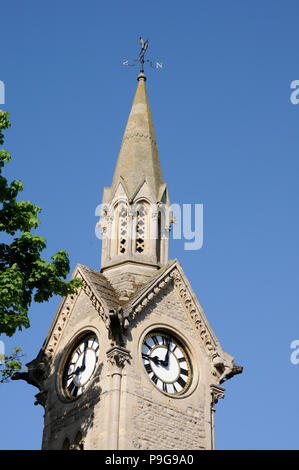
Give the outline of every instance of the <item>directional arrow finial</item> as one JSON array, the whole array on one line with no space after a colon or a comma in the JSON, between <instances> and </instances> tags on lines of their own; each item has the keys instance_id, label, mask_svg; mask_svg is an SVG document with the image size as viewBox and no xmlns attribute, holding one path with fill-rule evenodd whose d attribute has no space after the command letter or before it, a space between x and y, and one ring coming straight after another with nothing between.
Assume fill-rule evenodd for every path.
<instances>
[{"instance_id":1,"label":"directional arrow finial","mask_svg":"<svg viewBox=\"0 0 299 470\"><path fill-rule=\"evenodd\" d=\"M128 66L135 66L138 62L140 65L140 73L138 77L138 81L140 77L141 78L147 79L146 78L144 74L144 63L147 62L149 63L151 67L157 69L162 68L162 63L156 61L154 65L152 61L150 60L145 60L144 56L148 48L148 46L149 40L144 41L142 37L140 35L139 40L141 46L141 50L137 59L133 60L131 64L127 59L123 61L123 65Z\"/></svg>"}]
</instances>

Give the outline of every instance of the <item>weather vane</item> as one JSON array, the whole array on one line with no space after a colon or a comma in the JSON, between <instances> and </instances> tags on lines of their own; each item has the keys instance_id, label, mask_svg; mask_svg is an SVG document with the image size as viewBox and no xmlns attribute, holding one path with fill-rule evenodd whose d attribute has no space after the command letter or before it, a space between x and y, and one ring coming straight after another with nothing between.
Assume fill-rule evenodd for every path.
<instances>
[{"instance_id":1,"label":"weather vane","mask_svg":"<svg viewBox=\"0 0 299 470\"><path fill-rule=\"evenodd\" d=\"M137 59L133 60L132 64L131 62L130 64L128 60L123 60L123 65L128 66L134 66L138 64L136 63L140 63L140 73L144 73L144 63L147 62L151 65L150 66L156 69L162 68L162 63L156 61L154 65L151 60L145 60L144 57L148 47L148 38L145 42L141 36L139 39L141 46L141 50Z\"/></svg>"}]
</instances>

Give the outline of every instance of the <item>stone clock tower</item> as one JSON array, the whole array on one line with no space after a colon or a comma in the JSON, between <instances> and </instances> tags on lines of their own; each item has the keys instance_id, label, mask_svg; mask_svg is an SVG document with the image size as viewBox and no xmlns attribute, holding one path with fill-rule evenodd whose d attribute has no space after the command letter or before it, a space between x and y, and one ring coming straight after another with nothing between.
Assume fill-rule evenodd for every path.
<instances>
[{"instance_id":1,"label":"stone clock tower","mask_svg":"<svg viewBox=\"0 0 299 470\"><path fill-rule=\"evenodd\" d=\"M78 264L73 275L84 282L77 295L70 295L62 300L47 337L37 358L28 364L28 373L17 376L40 388L35 401L45 407L42 449L214 449L214 406L218 399L224 397L223 382L242 371L242 367L236 366L232 357L222 349L178 261L168 259L168 237L172 219L167 186L163 180L154 130L146 90L146 76L140 72L136 93L123 138L111 186L104 189L101 214L98 226L102 233L102 259L100 272Z\"/></svg>"}]
</instances>

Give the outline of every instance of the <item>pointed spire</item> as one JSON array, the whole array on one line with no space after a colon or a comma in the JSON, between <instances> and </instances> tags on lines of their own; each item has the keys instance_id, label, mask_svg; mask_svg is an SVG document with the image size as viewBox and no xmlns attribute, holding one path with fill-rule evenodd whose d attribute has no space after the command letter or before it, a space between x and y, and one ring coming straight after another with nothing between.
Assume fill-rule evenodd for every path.
<instances>
[{"instance_id":1,"label":"pointed spire","mask_svg":"<svg viewBox=\"0 0 299 470\"><path fill-rule=\"evenodd\" d=\"M140 73L138 77L138 84L135 96L123 138L113 179L112 186L114 190L120 177L122 177L131 196L143 180L146 178L155 198L157 198L160 188L163 183L163 179L158 152L153 124L145 84L146 78L144 74Z\"/></svg>"},{"instance_id":2,"label":"pointed spire","mask_svg":"<svg viewBox=\"0 0 299 470\"><path fill-rule=\"evenodd\" d=\"M138 77L138 84L135 96L124 134L111 187L104 188L102 209L99 224L102 230L102 255L101 270L120 294L123 299L149 278L158 269L168 262L168 241L170 226L169 200L167 186L163 181L153 124L145 84L146 78L142 71Z\"/></svg>"}]
</instances>

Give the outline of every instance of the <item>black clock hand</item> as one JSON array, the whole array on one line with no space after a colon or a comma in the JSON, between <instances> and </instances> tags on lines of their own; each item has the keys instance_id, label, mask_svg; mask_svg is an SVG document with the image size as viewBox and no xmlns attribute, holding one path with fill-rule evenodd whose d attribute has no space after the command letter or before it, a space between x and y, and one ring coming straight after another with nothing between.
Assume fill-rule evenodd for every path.
<instances>
[{"instance_id":1,"label":"black clock hand","mask_svg":"<svg viewBox=\"0 0 299 470\"><path fill-rule=\"evenodd\" d=\"M142 356L144 358L150 360L156 364L154 365L158 365L162 364L162 361L157 357L159 356L156 356L152 357L143 353Z\"/></svg>"},{"instance_id":2,"label":"black clock hand","mask_svg":"<svg viewBox=\"0 0 299 470\"><path fill-rule=\"evenodd\" d=\"M78 376L81 371L81 367L79 365L72 373L68 375L68 378L70 378L75 375L77 378Z\"/></svg>"},{"instance_id":3,"label":"black clock hand","mask_svg":"<svg viewBox=\"0 0 299 470\"><path fill-rule=\"evenodd\" d=\"M167 350L166 355L163 362L162 360L161 363L162 365L167 367L169 362L170 345L170 340L168 340L167 345Z\"/></svg>"},{"instance_id":4,"label":"black clock hand","mask_svg":"<svg viewBox=\"0 0 299 470\"><path fill-rule=\"evenodd\" d=\"M81 371L85 370L86 366L86 359L87 349L87 345L85 342L84 346L85 346L83 358L82 364L80 369Z\"/></svg>"}]
</instances>

